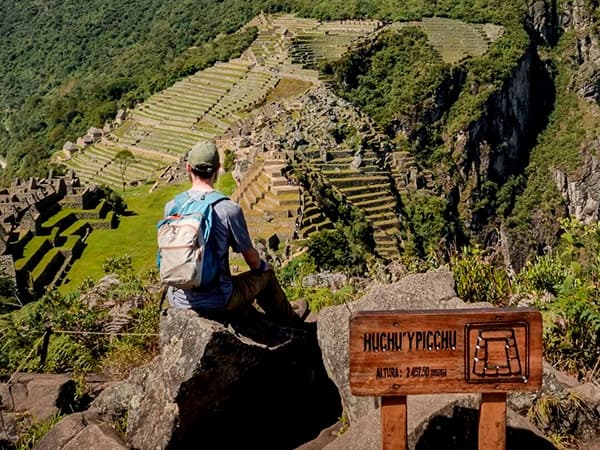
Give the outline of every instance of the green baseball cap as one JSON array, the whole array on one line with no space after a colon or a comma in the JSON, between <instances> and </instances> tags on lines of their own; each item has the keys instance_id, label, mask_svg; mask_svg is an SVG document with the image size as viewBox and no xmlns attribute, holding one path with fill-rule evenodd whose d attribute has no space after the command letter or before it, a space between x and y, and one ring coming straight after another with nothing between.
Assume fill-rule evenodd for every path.
<instances>
[{"instance_id":1,"label":"green baseball cap","mask_svg":"<svg viewBox=\"0 0 600 450\"><path fill-rule=\"evenodd\" d=\"M219 164L219 154L216 146L213 142L207 141L200 141L191 148L188 154L187 161L193 168L207 172L211 172L216 169Z\"/></svg>"}]
</instances>

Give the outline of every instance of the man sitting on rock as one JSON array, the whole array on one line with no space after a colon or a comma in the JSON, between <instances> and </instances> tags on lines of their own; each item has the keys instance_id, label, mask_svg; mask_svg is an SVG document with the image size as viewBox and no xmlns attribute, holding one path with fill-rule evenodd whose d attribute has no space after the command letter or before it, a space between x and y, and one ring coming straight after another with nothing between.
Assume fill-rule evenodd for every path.
<instances>
[{"instance_id":1,"label":"man sitting on rock","mask_svg":"<svg viewBox=\"0 0 600 450\"><path fill-rule=\"evenodd\" d=\"M200 311L234 311L247 310L255 299L270 320L281 325L300 325L308 313L308 307L304 300L293 306L288 300L277 279L273 270L267 262L261 259L250 238L243 212L239 205L227 198L214 203L213 208L211 233L207 246L211 246L219 266L219 273L216 281L206 288L178 289L170 286L167 291L167 297L172 307L189 308ZM205 194L213 191L220 167L219 154L215 144L208 141L202 141L192 147L188 154L186 169L192 185L188 192L191 198L199 198ZM243 256L251 270L235 276L231 275L229 263L229 247ZM165 217L171 215L174 208L174 199L165 205Z\"/></svg>"}]
</instances>

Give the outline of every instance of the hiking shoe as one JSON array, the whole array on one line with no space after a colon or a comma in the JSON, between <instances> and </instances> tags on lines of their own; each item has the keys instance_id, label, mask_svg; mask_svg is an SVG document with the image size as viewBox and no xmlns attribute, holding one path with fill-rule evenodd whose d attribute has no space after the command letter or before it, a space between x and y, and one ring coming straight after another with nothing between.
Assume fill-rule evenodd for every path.
<instances>
[{"instance_id":1,"label":"hiking shoe","mask_svg":"<svg viewBox=\"0 0 600 450\"><path fill-rule=\"evenodd\" d=\"M291 302L292 307L294 311L299 318L299 320L303 322L307 317L310 313L310 309L308 303L305 299L301 299Z\"/></svg>"}]
</instances>

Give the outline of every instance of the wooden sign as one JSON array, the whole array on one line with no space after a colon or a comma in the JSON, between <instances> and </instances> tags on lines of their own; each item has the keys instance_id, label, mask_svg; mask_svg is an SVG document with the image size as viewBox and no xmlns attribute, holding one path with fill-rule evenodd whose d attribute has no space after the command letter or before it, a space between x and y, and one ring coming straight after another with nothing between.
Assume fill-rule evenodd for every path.
<instances>
[{"instance_id":1,"label":"wooden sign","mask_svg":"<svg viewBox=\"0 0 600 450\"><path fill-rule=\"evenodd\" d=\"M542 381L542 321L540 312L531 308L508 309L494 309L470 309L426 311L413 311L355 312L350 319L350 386L353 395L372 396L395 396L438 393L531 391L540 389Z\"/></svg>"}]
</instances>

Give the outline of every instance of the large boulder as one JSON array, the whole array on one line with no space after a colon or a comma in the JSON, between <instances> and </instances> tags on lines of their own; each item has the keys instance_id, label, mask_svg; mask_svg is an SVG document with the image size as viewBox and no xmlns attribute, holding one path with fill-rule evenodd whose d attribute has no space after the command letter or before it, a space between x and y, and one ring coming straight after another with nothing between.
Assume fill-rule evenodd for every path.
<instances>
[{"instance_id":1,"label":"large boulder","mask_svg":"<svg viewBox=\"0 0 600 450\"><path fill-rule=\"evenodd\" d=\"M0 383L0 449L5 447L10 448L17 442L18 438L17 422L21 422L21 427L25 423L43 422L58 413L63 414L71 412L75 406L75 383L71 378L65 375L37 374L17 373L6 383Z\"/></svg>"},{"instance_id":2,"label":"large boulder","mask_svg":"<svg viewBox=\"0 0 600 450\"><path fill-rule=\"evenodd\" d=\"M9 383L0 384L0 411L8 411L16 413L26 413L35 421L44 421L58 413L67 413L72 411L75 403L75 383L69 376L60 374L38 374L20 373L13 376Z\"/></svg>"},{"instance_id":3,"label":"large boulder","mask_svg":"<svg viewBox=\"0 0 600 450\"><path fill-rule=\"evenodd\" d=\"M338 388L341 396L345 413L351 424L378 407L378 399L370 397L357 397L351 394L349 384L349 346L348 341L350 316L354 311L385 310L455 309L460 308L490 306L486 304L467 304L456 297L454 280L451 271L442 268L428 273L410 275L395 283L375 285L358 301L343 305L325 308L319 314L318 327L317 331L319 343L323 354L323 359L327 372Z\"/></svg>"},{"instance_id":4,"label":"large boulder","mask_svg":"<svg viewBox=\"0 0 600 450\"><path fill-rule=\"evenodd\" d=\"M129 379L106 389L92 405L105 413L118 416L120 410L127 409L127 444L137 449L195 448L199 442L219 442L219 448L293 448L317 436L322 429L335 422L341 413L339 396L323 368L315 330L277 327L260 316L228 321L204 318L192 311L171 309L161 320L160 353L149 365L133 371Z\"/></svg>"},{"instance_id":5,"label":"large boulder","mask_svg":"<svg viewBox=\"0 0 600 450\"><path fill-rule=\"evenodd\" d=\"M128 448L118 434L107 424L102 422L98 417L95 411L90 411L68 415L64 418L36 443L32 450L74 450L87 449L116 450L127 450Z\"/></svg>"}]
</instances>

